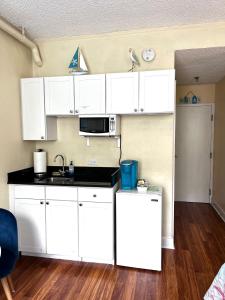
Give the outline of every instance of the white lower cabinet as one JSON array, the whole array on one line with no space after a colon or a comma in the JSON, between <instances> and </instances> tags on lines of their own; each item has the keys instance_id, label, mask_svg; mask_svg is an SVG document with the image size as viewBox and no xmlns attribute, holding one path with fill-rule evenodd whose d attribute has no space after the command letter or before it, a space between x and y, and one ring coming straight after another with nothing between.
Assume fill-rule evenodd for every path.
<instances>
[{"instance_id":1,"label":"white lower cabinet","mask_svg":"<svg viewBox=\"0 0 225 300\"><path fill-rule=\"evenodd\" d=\"M113 214L112 203L83 202L79 202L79 256L83 258L83 260L105 262L113 261L114 257L113 248Z\"/></svg>"},{"instance_id":2,"label":"white lower cabinet","mask_svg":"<svg viewBox=\"0 0 225 300\"><path fill-rule=\"evenodd\" d=\"M15 214L17 221L18 225L19 247L20 251L38 253L46 253L45 230L45 203L44 199L40 200L32 199L26 199L20 198L22 199L16 199L15 204Z\"/></svg>"},{"instance_id":3,"label":"white lower cabinet","mask_svg":"<svg viewBox=\"0 0 225 300\"><path fill-rule=\"evenodd\" d=\"M10 185L10 209L15 215L18 222L19 242L19 250L28 254L64 258L87 261L114 263L114 210L113 210L116 187L112 188L66 187L56 186Z\"/></svg>"},{"instance_id":4,"label":"white lower cabinet","mask_svg":"<svg viewBox=\"0 0 225 300\"><path fill-rule=\"evenodd\" d=\"M78 233L77 206L77 202L71 201L66 201L50 200L46 199L46 239L47 245L46 249L48 254L54 254L74 256L78 256Z\"/></svg>"},{"instance_id":5,"label":"white lower cabinet","mask_svg":"<svg viewBox=\"0 0 225 300\"><path fill-rule=\"evenodd\" d=\"M76 258L78 255L78 231L77 200L77 188L65 187L44 187L20 185L14 187L14 200L10 200L12 212L14 206L14 213L18 222L19 244L20 251L25 252L55 255L72 257ZM43 196L43 199L33 199L38 196ZM50 199L44 198L45 193ZM63 191L65 196L63 201L62 198ZM25 198L27 194L29 197Z\"/></svg>"}]
</instances>

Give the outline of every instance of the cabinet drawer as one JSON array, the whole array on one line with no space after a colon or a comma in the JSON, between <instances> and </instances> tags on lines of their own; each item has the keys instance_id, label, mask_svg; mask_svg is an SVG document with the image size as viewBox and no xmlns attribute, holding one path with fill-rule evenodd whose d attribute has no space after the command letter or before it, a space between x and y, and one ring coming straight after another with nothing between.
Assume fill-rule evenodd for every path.
<instances>
[{"instance_id":1,"label":"cabinet drawer","mask_svg":"<svg viewBox=\"0 0 225 300\"><path fill-rule=\"evenodd\" d=\"M19 186L15 186L15 198L30 199L45 199L45 190L44 186L25 185L24 185L17 185Z\"/></svg>"},{"instance_id":2,"label":"cabinet drawer","mask_svg":"<svg viewBox=\"0 0 225 300\"><path fill-rule=\"evenodd\" d=\"M109 202L109 203L113 202L113 196L114 198L113 190L109 188L78 188L78 196L79 202L102 202L106 203Z\"/></svg>"},{"instance_id":3,"label":"cabinet drawer","mask_svg":"<svg viewBox=\"0 0 225 300\"><path fill-rule=\"evenodd\" d=\"M73 187L69 187L53 186L46 186L46 199L53 200L62 200L77 201L77 188Z\"/></svg>"}]
</instances>

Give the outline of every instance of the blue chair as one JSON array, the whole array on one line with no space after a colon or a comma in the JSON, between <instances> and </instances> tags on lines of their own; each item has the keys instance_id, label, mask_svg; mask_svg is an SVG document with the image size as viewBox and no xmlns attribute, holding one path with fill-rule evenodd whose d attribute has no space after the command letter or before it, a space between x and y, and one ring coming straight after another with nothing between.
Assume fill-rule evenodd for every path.
<instances>
[{"instance_id":1,"label":"blue chair","mask_svg":"<svg viewBox=\"0 0 225 300\"><path fill-rule=\"evenodd\" d=\"M8 300L12 299L10 288L14 291L12 281L9 275L12 271L18 258L18 242L17 223L15 218L13 214L7 210L0 208L0 245L1 249L0 264L0 277L3 288L5 293Z\"/></svg>"}]
</instances>

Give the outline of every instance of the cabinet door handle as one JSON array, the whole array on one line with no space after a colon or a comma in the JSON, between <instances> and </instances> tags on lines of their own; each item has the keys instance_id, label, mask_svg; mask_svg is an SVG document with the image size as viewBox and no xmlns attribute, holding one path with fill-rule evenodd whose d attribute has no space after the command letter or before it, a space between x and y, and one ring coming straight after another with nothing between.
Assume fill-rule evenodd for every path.
<instances>
[{"instance_id":1,"label":"cabinet door handle","mask_svg":"<svg viewBox=\"0 0 225 300\"><path fill-rule=\"evenodd\" d=\"M49 205L49 202L47 200L46 205Z\"/></svg>"},{"instance_id":2,"label":"cabinet door handle","mask_svg":"<svg viewBox=\"0 0 225 300\"><path fill-rule=\"evenodd\" d=\"M44 139L44 136L41 136L41 139Z\"/></svg>"},{"instance_id":3,"label":"cabinet door handle","mask_svg":"<svg viewBox=\"0 0 225 300\"><path fill-rule=\"evenodd\" d=\"M145 109L141 108L141 112L145 111L143 110Z\"/></svg>"},{"instance_id":4,"label":"cabinet door handle","mask_svg":"<svg viewBox=\"0 0 225 300\"><path fill-rule=\"evenodd\" d=\"M73 110L70 110L70 113L73 113Z\"/></svg>"},{"instance_id":5,"label":"cabinet door handle","mask_svg":"<svg viewBox=\"0 0 225 300\"><path fill-rule=\"evenodd\" d=\"M137 112L137 109L135 107L134 112Z\"/></svg>"},{"instance_id":6,"label":"cabinet door handle","mask_svg":"<svg viewBox=\"0 0 225 300\"><path fill-rule=\"evenodd\" d=\"M97 197L97 195L95 194L93 194L93 197Z\"/></svg>"},{"instance_id":7,"label":"cabinet door handle","mask_svg":"<svg viewBox=\"0 0 225 300\"><path fill-rule=\"evenodd\" d=\"M40 201L40 204L43 205L45 203L42 201Z\"/></svg>"},{"instance_id":8,"label":"cabinet door handle","mask_svg":"<svg viewBox=\"0 0 225 300\"><path fill-rule=\"evenodd\" d=\"M151 199L152 202L158 202L158 199Z\"/></svg>"},{"instance_id":9,"label":"cabinet door handle","mask_svg":"<svg viewBox=\"0 0 225 300\"><path fill-rule=\"evenodd\" d=\"M78 113L80 111L76 110L75 109L75 113Z\"/></svg>"},{"instance_id":10,"label":"cabinet door handle","mask_svg":"<svg viewBox=\"0 0 225 300\"><path fill-rule=\"evenodd\" d=\"M83 206L82 202L81 204L80 202L79 206Z\"/></svg>"}]
</instances>

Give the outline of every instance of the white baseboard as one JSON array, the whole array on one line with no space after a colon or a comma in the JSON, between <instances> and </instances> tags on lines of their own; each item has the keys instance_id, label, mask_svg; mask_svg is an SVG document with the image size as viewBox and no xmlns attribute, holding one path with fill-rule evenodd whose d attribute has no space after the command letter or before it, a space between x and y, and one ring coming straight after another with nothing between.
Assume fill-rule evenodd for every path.
<instances>
[{"instance_id":1,"label":"white baseboard","mask_svg":"<svg viewBox=\"0 0 225 300\"><path fill-rule=\"evenodd\" d=\"M218 214L222 219L225 223L225 212L219 205L214 202L210 204L212 205L212 206Z\"/></svg>"},{"instance_id":2,"label":"white baseboard","mask_svg":"<svg viewBox=\"0 0 225 300\"><path fill-rule=\"evenodd\" d=\"M171 249L175 249L174 242L174 238L172 237L162 237L162 248Z\"/></svg>"}]
</instances>

